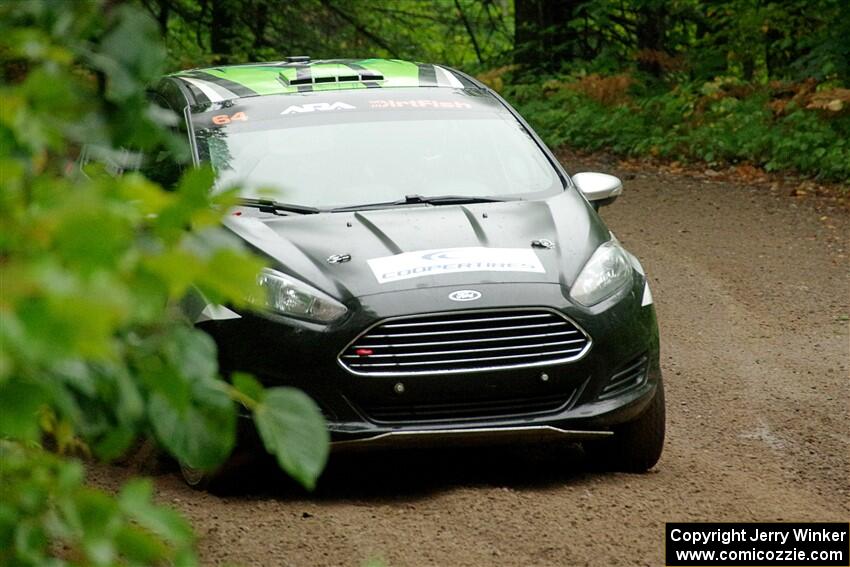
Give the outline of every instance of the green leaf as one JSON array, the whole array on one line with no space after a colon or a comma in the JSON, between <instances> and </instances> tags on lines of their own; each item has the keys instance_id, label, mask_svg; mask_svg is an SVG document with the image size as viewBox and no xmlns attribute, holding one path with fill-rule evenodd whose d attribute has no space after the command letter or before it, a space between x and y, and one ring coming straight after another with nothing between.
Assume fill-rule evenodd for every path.
<instances>
[{"instance_id":1,"label":"green leaf","mask_svg":"<svg viewBox=\"0 0 850 567\"><path fill-rule=\"evenodd\" d=\"M262 402L265 396L265 392L262 385L251 375L243 372L234 372L231 378L234 388L255 402Z\"/></svg>"},{"instance_id":2,"label":"green leaf","mask_svg":"<svg viewBox=\"0 0 850 567\"><path fill-rule=\"evenodd\" d=\"M14 529L14 550L16 554L30 561L37 560L41 555L48 544L47 535L41 525L30 519L29 521L19 522Z\"/></svg>"},{"instance_id":3,"label":"green leaf","mask_svg":"<svg viewBox=\"0 0 850 567\"><path fill-rule=\"evenodd\" d=\"M149 344L160 356L151 356L144 362L152 364L146 370L150 392L148 403L149 418L157 438L172 455L182 462L195 468L206 469L215 467L229 455L235 441L235 408L227 393L226 385L218 379L216 346L209 336L199 330L185 327L175 327Z\"/></svg>"},{"instance_id":4,"label":"green leaf","mask_svg":"<svg viewBox=\"0 0 850 567\"><path fill-rule=\"evenodd\" d=\"M112 375L115 384L116 392L116 400L115 411L120 422L124 424L134 424L143 417L144 411L144 401L139 390L139 384L129 374L124 367L117 367Z\"/></svg>"},{"instance_id":5,"label":"green leaf","mask_svg":"<svg viewBox=\"0 0 850 567\"><path fill-rule=\"evenodd\" d=\"M21 440L34 441L38 440L40 431L38 416L38 411L41 406L49 401L46 390L37 384L15 381L0 384L0 437L8 437Z\"/></svg>"},{"instance_id":6,"label":"green leaf","mask_svg":"<svg viewBox=\"0 0 850 567\"><path fill-rule=\"evenodd\" d=\"M190 386L190 394L188 399L184 399L180 396L175 397L170 395L174 390L158 390L151 395L148 406L150 420L157 439L175 458L189 466L200 469L211 469L222 463L231 452L235 442L236 418L235 406L225 391L217 386L214 379L193 382Z\"/></svg>"},{"instance_id":7,"label":"green leaf","mask_svg":"<svg viewBox=\"0 0 850 567\"><path fill-rule=\"evenodd\" d=\"M136 437L136 431L130 428L118 425L108 429L102 438L98 439L93 448L95 454L102 460L109 461L117 458L125 453Z\"/></svg>"},{"instance_id":8,"label":"green leaf","mask_svg":"<svg viewBox=\"0 0 850 567\"><path fill-rule=\"evenodd\" d=\"M120 521L120 516L117 504L109 495L92 489L83 489L75 494L73 501L80 521L82 546L94 563L107 564L114 561L117 550L111 536L113 535L112 531Z\"/></svg>"},{"instance_id":9,"label":"green leaf","mask_svg":"<svg viewBox=\"0 0 850 567\"><path fill-rule=\"evenodd\" d=\"M200 212L210 214L210 207L209 194L215 177L214 173L210 167L190 168L183 176L177 186L175 194L177 198L170 205L164 208L158 216L155 223L158 233L169 239L181 237L185 232L186 225L190 223L194 215Z\"/></svg>"},{"instance_id":10,"label":"green leaf","mask_svg":"<svg viewBox=\"0 0 850 567\"><path fill-rule=\"evenodd\" d=\"M153 492L153 483L147 479L133 479L123 487L119 496L119 505L122 511L152 533L176 545L187 545L193 541L193 533L188 523L176 512L164 507L155 505L152 500Z\"/></svg>"},{"instance_id":11,"label":"green leaf","mask_svg":"<svg viewBox=\"0 0 850 567\"><path fill-rule=\"evenodd\" d=\"M281 468L306 488L312 490L327 460L329 449L329 436L324 419L318 407L311 398L299 390L287 387L267 389L264 400L254 410L254 419L261 438L267 450L275 456Z\"/></svg>"},{"instance_id":12,"label":"green leaf","mask_svg":"<svg viewBox=\"0 0 850 567\"><path fill-rule=\"evenodd\" d=\"M212 300L217 303L224 299L232 299L236 305L244 303L247 297L257 293L257 275L266 263L256 258L249 258L237 250L222 248L214 253L207 263L206 270L198 276L198 286Z\"/></svg>"},{"instance_id":13,"label":"green leaf","mask_svg":"<svg viewBox=\"0 0 850 567\"><path fill-rule=\"evenodd\" d=\"M178 370L183 377L193 381L209 380L215 378L218 370L217 357L217 349L214 341L209 335L200 330L188 327L176 327L172 331L164 348L164 353L172 366Z\"/></svg>"},{"instance_id":14,"label":"green leaf","mask_svg":"<svg viewBox=\"0 0 850 567\"><path fill-rule=\"evenodd\" d=\"M93 210L82 209L63 216L62 223L57 231L56 238L57 252L68 262L83 271L112 266L125 251L131 241L132 233L128 220L103 209L97 209L95 205L80 203L84 206L92 207ZM110 235L106 239L103 235Z\"/></svg>"},{"instance_id":15,"label":"green leaf","mask_svg":"<svg viewBox=\"0 0 850 567\"><path fill-rule=\"evenodd\" d=\"M152 565L158 563L160 559L167 555L167 548L158 540L153 536L133 526L123 526L115 536L117 547L121 550L121 554L128 560L131 565Z\"/></svg>"}]
</instances>

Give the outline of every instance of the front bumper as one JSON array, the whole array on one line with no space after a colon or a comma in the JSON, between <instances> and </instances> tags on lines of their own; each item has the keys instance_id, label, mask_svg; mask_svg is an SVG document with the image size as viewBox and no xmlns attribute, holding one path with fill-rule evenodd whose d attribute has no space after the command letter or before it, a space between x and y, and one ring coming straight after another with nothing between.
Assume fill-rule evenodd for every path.
<instances>
[{"instance_id":1,"label":"front bumper","mask_svg":"<svg viewBox=\"0 0 850 567\"><path fill-rule=\"evenodd\" d=\"M329 326L297 321L272 314L243 313L239 318L205 321L199 324L218 343L220 363L223 374L238 370L252 373L268 387L283 385L298 387L315 399L325 415L333 442L338 446L459 442L516 438L584 437L609 434L613 426L635 419L649 403L660 380L658 334L654 307L641 305L646 281L636 272L633 285L589 310L567 301L558 284L481 284L474 287L483 294L474 308L541 307L561 311L592 337L592 347L577 361L549 366L507 369L447 375L385 376L356 376L342 367L336 357L364 330L386 318L470 309L447 299L456 286L436 287L361 297L349 306L349 315ZM424 420L415 418L387 420L373 417L367 408L455 403L492 408L487 414ZM540 411L507 410L501 414L492 410L514 399L557 399L560 395L565 403ZM626 369L640 367L636 378L620 389L605 391Z\"/></svg>"}]
</instances>

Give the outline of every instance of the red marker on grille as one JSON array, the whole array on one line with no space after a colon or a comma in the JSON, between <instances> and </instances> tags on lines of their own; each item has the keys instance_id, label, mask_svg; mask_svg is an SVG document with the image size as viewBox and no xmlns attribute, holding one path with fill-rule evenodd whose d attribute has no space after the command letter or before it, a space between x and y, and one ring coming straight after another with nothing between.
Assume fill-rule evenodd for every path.
<instances>
[{"instance_id":1,"label":"red marker on grille","mask_svg":"<svg viewBox=\"0 0 850 567\"><path fill-rule=\"evenodd\" d=\"M360 348L355 350L355 354L359 356L369 356L373 354L373 350L371 349L364 348Z\"/></svg>"}]
</instances>

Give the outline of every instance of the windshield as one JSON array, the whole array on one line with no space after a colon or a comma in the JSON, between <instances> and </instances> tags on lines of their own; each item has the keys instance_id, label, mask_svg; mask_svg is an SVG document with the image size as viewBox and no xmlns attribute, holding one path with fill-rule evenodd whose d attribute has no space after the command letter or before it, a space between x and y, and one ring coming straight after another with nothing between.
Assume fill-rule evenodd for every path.
<instances>
[{"instance_id":1,"label":"windshield","mask_svg":"<svg viewBox=\"0 0 850 567\"><path fill-rule=\"evenodd\" d=\"M192 116L200 158L211 163L217 172L219 190L238 184L244 196L322 208L330 208L399 200L410 194L424 197L450 195L475 197L526 198L563 188L558 174L526 130L498 101L485 94L436 88L413 89L371 89L249 98L196 113Z\"/></svg>"}]
</instances>

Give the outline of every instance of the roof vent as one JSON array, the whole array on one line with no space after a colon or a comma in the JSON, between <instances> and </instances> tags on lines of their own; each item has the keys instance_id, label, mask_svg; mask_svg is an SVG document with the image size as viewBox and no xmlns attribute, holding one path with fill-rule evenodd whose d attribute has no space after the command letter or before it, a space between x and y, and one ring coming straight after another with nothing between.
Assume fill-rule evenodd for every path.
<instances>
[{"instance_id":1,"label":"roof vent","mask_svg":"<svg viewBox=\"0 0 850 567\"><path fill-rule=\"evenodd\" d=\"M327 75L321 76L312 75L308 77L289 79L282 73L279 74L278 80L287 87L292 86L321 84L326 83L351 83L369 81L383 81L384 77L381 74L369 71L365 71L358 74L344 75Z\"/></svg>"},{"instance_id":2,"label":"roof vent","mask_svg":"<svg viewBox=\"0 0 850 567\"><path fill-rule=\"evenodd\" d=\"M310 56L302 55L296 56L289 56L284 59L288 63L310 63Z\"/></svg>"}]
</instances>

